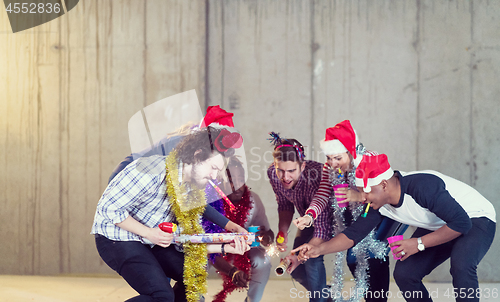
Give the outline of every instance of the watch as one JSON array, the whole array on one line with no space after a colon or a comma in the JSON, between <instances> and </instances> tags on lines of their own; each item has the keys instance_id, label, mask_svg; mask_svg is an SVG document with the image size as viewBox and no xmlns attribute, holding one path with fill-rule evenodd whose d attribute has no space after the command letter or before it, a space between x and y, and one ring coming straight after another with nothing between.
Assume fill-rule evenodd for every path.
<instances>
[{"instance_id":1,"label":"watch","mask_svg":"<svg viewBox=\"0 0 500 302\"><path fill-rule=\"evenodd\" d=\"M421 237L420 236L417 240L418 244L417 247L419 251L423 251L425 250L425 246L422 241Z\"/></svg>"}]
</instances>

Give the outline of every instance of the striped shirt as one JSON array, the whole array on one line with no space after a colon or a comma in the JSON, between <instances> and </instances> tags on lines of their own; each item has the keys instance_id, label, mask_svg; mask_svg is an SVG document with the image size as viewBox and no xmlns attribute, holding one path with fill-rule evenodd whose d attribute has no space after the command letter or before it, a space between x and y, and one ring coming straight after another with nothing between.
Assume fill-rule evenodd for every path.
<instances>
[{"instance_id":1,"label":"striped shirt","mask_svg":"<svg viewBox=\"0 0 500 302\"><path fill-rule=\"evenodd\" d=\"M301 216L305 215L306 210L313 199L319 187L321 178L322 164L314 161L306 161L306 165L300 176L297 183L293 189L285 189L278 176L277 176L274 163L269 167L267 172L270 182L275 194L278 205L278 212L286 211L293 212L297 209L297 211ZM328 240L331 239L331 224L329 223L330 217L329 211L324 211L314 222L314 237L320 238L324 240Z\"/></svg>"},{"instance_id":2,"label":"striped shirt","mask_svg":"<svg viewBox=\"0 0 500 302\"><path fill-rule=\"evenodd\" d=\"M100 234L111 240L120 241L139 241L145 244L152 244L148 240L136 234L127 231L115 225L116 224L122 222L129 216L146 226L152 228L156 227L162 222L175 222L175 217L171 209L171 205L166 191L165 178L166 174L165 167L165 156L152 156L141 158L131 163L116 176L109 184L98 203L92 228L91 234Z\"/></svg>"},{"instance_id":3,"label":"striped shirt","mask_svg":"<svg viewBox=\"0 0 500 302\"><path fill-rule=\"evenodd\" d=\"M329 204L329 199L333 192L333 187L331 184L331 173L333 173L333 170L330 165L326 162L323 166L321 180L318 190L306 212L307 213L312 215L314 219L323 212L323 211ZM378 155L377 151L370 151L366 150L364 154L369 156ZM363 155L358 154L356 161L359 163L361 160Z\"/></svg>"}]
</instances>

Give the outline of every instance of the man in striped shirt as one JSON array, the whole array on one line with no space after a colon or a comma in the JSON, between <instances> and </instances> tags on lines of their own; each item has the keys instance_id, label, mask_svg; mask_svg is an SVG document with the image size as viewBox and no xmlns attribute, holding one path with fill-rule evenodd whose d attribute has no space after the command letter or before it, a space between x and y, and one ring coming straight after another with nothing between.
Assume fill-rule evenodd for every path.
<instances>
[{"instance_id":1,"label":"man in striped shirt","mask_svg":"<svg viewBox=\"0 0 500 302\"><path fill-rule=\"evenodd\" d=\"M282 251L286 251L288 239L287 233L296 208L300 215L304 215L318 188L321 180L322 164L314 161L305 160L304 147L296 139L282 139L278 137L275 141L275 146L273 154L274 162L267 170L269 179L275 193L278 204L279 226L279 233L284 237L282 243L277 237L277 246ZM310 293L310 301L326 301L329 293L326 283L326 272L322 257L315 258L314 261L308 261L302 264L298 263L297 256L290 256L292 263L289 269L293 278L303 285ZM308 242L319 244L330 239L331 229L328 223L329 211L325 211L316 218L313 227L298 231L294 241L293 248Z\"/></svg>"}]
</instances>

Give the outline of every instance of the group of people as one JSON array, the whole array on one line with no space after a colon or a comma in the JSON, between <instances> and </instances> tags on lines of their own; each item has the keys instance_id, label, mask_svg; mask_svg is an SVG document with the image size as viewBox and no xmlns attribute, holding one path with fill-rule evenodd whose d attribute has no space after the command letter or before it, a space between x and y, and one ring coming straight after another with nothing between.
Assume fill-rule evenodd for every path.
<instances>
[{"instance_id":1,"label":"group of people","mask_svg":"<svg viewBox=\"0 0 500 302\"><path fill-rule=\"evenodd\" d=\"M324 164L306 159L304 147L298 140L270 132L274 159L267 172L278 206L278 229L276 245L281 252L287 251L289 229L292 223L298 228L291 251L286 257L290 264L287 271L307 290L310 301L335 301L345 299L338 291L342 289L344 274L341 260L344 256L356 281L356 297L350 297L350 301L387 301L390 277L388 256L387 237L402 233L406 225L418 227L410 238L391 243L395 255L402 258L396 264L394 278L407 301L432 301L421 279L447 259L451 259L451 273L455 290L468 295L456 295L458 301L479 301L480 294L476 269L492 243L496 227L495 211L491 203L468 185L434 171L403 172L391 169L386 155L365 149L350 123L347 119L326 130L325 138L319 143L327 159ZM224 301L229 293L236 288L248 288L246 301L260 301L271 271L271 261L262 246L252 247L238 235L232 243L214 244L174 243L174 234L162 231L158 226L163 222L177 223L183 234L219 232L246 233L250 226L260 226L256 236L264 247L273 244L275 235L271 229L259 196L245 185L245 167L233 151L242 146L242 136L234 128L233 115L216 106L210 106L201 124L187 127L185 132L169 136L150 149L127 157L115 170L98 204L92 229L99 254L105 263L123 277L140 295L126 301L201 301L206 290L206 267L212 264L223 277L223 289L213 301ZM332 277L332 284L328 285L323 255L337 252L336 267ZM301 217L294 220L295 209ZM170 286L170 278L177 282Z\"/></svg>"}]
</instances>

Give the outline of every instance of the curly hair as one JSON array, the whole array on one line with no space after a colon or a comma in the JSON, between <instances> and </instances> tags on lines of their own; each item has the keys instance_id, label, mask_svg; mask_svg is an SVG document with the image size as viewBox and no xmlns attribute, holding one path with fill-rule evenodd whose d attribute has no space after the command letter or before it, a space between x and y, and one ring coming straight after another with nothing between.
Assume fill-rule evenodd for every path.
<instances>
[{"instance_id":1,"label":"curly hair","mask_svg":"<svg viewBox=\"0 0 500 302\"><path fill-rule=\"evenodd\" d=\"M184 163L189 164L193 164L205 161L215 153L220 154L225 157L231 157L234 153L234 149L230 148L224 152L218 151L218 149L214 147L214 141L223 129L214 128L209 126L186 136L176 147L175 149L178 153L178 158ZM202 151L195 155L198 150Z\"/></svg>"},{"instance_id":2,"label":"curly hair","mask_svg":"<svg viewBox=\"0 0 500 302\"><path fill-rule=\"evenodd\" d=\"M304 148L302 144L298 140L294 139L281 139L279 144L275 147L273 154L273 159L280 161L289 161L298 162L300 165L304 161L305 157ZM279 146L279 145L292 145L290 146ZM302 154L302 155L298 153L298 148Z\"/></svg>"}]
</instances>

